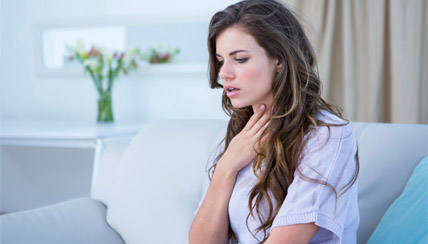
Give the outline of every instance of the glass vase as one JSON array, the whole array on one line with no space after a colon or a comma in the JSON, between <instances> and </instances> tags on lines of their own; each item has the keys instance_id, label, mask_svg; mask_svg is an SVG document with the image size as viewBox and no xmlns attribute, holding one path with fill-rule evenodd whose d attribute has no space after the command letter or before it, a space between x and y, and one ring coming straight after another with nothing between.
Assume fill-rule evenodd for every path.
<instances>
[{"instance_id":1,"label":"glass vase","mask_svg":"<svg viewBox=\"0 0 428 244\"><path fill-rule=\"evenodd\" d=\"M97 122L102 123L110 123L114 121L112 106L111 91L106 91L99 95L98 104L98 109Z\"/></svg>"}]
</instances>

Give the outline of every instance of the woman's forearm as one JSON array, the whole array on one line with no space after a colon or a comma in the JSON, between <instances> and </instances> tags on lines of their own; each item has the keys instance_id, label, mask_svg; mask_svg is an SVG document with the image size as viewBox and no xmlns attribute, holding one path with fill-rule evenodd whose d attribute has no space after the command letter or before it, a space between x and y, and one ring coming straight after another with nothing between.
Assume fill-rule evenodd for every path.
<instances>
[{"instance_id":1,"label":"woman's forearm","mask_svg":"<svg viewBox=\"0 0 428 244\"><path fill-rule=\"evenodd\" d=\"M206 195L200 208L192 223L189 234L189 240L190 244L210 243L218 244L223 243L228 243L228 229L229 225L228 210L229 201L232 193L238 172L252 161L257 155L255 148L258 148L260 140L264 143L262 135L270 120L270 113L265 111L267 106L262 103L255 111L246 125L230 142L226 150L218 162L212 179Z\"/></svg>"},{"instance_id":2,"label":"woman's forearm","mask_svg":"<svg viewBox=\"0 0 428 244\"><path fill-rule=\"evenodd\" d=\"M228 212L228 205L236 179L237 172L227 170L221 167L220 161L215 171L206 195L201 206L192 223L189 234L189 244L212 243L218 244L221 243L228 243L228 229L229 225Z\"/></svg>"}]
</instances>

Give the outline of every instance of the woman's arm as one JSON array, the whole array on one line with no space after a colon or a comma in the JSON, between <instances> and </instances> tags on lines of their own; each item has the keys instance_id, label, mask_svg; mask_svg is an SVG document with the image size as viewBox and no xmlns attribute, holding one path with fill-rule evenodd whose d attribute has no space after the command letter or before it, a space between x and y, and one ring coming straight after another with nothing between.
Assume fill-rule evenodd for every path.
<instances>
[{"instance_id":1,"label":"woman's arm","mask_svg":"<svg viewBox=\"0 0 428 244\"><path fill-rule=\"evenodd\" d=\"M238 172L250 162L253 160L256 155L255 148L257 148L259 139L266 128L270 119L270 112L264 113L266 106L262 105L253 115L241 132L232 139L227 149L217 164L209 187L206 195L192 223L189 234L189 243L193 243L197 244L204 243L213 243L218 244L223 243L227 243L229 239L228 234L229 221L228 216L228 206ZM263 137L260 143L264 143Z\"/></svg>"},{"instance_id":2,"label":"woman's arm","mask_svg":"<svg viewBox=\"0 0 428 244\"><path fill-rule=\"evenodd\" d=\"M189 243L214 243L216 244L223 243L227 244L229 239L228 234L229 221L228 216L228 207L229 201L234 185L236 177L236 173L227 171L220 167L216 167L215 171L207 192L202 204L197 213L191 225L189 236Z\"/></svg>"}]
</instances>

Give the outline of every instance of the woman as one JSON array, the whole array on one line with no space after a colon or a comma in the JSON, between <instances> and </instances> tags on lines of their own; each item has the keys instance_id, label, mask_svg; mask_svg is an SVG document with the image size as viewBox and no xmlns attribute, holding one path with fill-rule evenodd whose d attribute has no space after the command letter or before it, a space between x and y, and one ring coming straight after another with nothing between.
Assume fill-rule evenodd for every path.
<instances>
[{"instance_id":1,"label":"woman","mask_svg":"<svg viewBox=\"0 0 428 244\"><path fill-rule=\"evenodd\" d=\"M356 233L359 222L357 199L357 186L358 164L356 140L348 123L342 119L339 110L325 102L321 97L321 82L315 70L316 63L313 50L300 24L290 11L278 2L271 0L247 0L232 5L212 16L209 28L208 44L210 59L210 76L211 88L224 88L222 105L230 118L225 139L213 166L210 185L193 221L189 235L190 243L322 243L356 243Z\"/></svg>"}]
</instances>

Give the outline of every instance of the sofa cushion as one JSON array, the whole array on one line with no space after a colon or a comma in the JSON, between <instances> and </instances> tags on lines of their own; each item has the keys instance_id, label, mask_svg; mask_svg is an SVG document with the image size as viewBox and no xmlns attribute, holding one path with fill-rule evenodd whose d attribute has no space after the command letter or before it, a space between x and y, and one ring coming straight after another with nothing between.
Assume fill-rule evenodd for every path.
<instances>
[{"instance_id":1,"label":"sofa cushion","mask_svg":"<svg viewBox=\"0 0 428 244\"><path fill-rule=\"evenodd\" d=\"M402 192L414 169L421 159L428 154L428 125L402 124L362 123L352 123L354 128L362 127L355 132L358 143L360 160L360 168L358 188L358 200L360 215L360 225L357 234L357 239L358 243L366 243L374 230L390 205Z\"/></svg>"},{"instance_id":2,"label":"sofa cushion","mask_svg":"<svg viewBox=\"0 0 428 244\"><path fill-rule=\"evenodd\" d=\"M118 181L112 191L107 214L107 219L114 229L118 231L127 244L142 243L184 243L187 238L188 232L193 216L193 211L197 207L201 193L202 179L208 176L205 172L207 164L212 160L210 156L216 153L216 148L224 134L227 121L181 120L176 121L160 122L148 125L132 140L124 154L118 174Z\"/></svg>"},{"instance_id":3,"label":"sofa cushion","mask_svg":"<svg viewBox=\"0 0 428 244\"><path fill-rule=\"evenodd\" d=\"M367 244L374 243L388 243L392 244L397 243L428 243L428 156L425 159L421 161L415 169L403 192L393 203L388 209L381 221L370 238Z\"/></svg>"},{"instance_id":4,"label":"sofa cushion","mask_svg":"<svg viewBox=\"0 0 428 244\"><path fill-rule=\"evenodd\" d=\"M0 243L17 244L26 244L30 243L35 244L73 244L77 243L84 244L102 243L107 244L123 244L121 237L106 223L106 208L101 202L88 198L78 198L75 199L31 210L7 214L0 216Z\"/></svg>"},{"instance_id":5,"label":"sofa cushion","mask_svg":"<svg viewBox=\"0 0 428 244\"><path fill-rule=\"evenodd\" d=\"M115 140L115 143L110 143L106 145L101 158L100 163L94 184L91 194L91 197L102 202L108 207L110 196L112 189L116 183L118 178L116 173L120 166L121 160L131 139L124 139L123 141L119 140Z\"/></svg>"}]
</instances>

